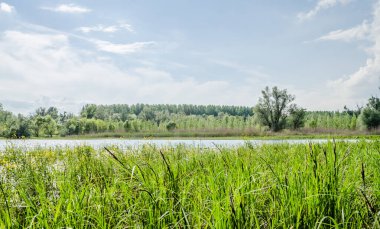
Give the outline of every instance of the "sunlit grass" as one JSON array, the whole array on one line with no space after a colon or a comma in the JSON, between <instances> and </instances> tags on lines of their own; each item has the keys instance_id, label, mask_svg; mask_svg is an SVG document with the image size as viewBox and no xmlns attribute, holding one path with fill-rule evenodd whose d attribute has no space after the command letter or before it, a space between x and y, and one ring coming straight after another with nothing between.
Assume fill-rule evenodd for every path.
<instances>
[{"instance_id":1,"label":"sunlit grass","mask_svg":"<svg viewBox=\"0 0 380 229\"><path fill-rule=\"evenodd\" d=\"M95 150L90 147L39 149L26 151L10 147L0 153L0 228L14 227L49 228L69 227L74 228L120 228L137 227L160 228L318 228L379 228L380 166L380 141L364 142L357 143L331 142L325 144L299 145L284 144L255 146L248 144L244 147L232 148L203 148L179 146L159 148L153 145L145 145L137 149L121 150L115 147L105 150Z\"/></svg>"}]
</instances>

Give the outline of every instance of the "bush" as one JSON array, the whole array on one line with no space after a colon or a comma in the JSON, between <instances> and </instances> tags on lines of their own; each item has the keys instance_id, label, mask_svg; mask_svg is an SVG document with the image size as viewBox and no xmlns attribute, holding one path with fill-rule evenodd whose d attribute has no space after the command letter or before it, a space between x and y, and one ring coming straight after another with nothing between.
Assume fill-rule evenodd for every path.
<instances>
[{"instance_id":1,"label":"bush","mask_svg":"<svg viewBox=\"0 0 380 229\"><path fill-rule=\"evenodd\" d=\"M380 100L378 97L374 97L372 96L368 101L367 105L362 111L362 115L361 113L362 120L368 129L376 129L380 124Z\"/></svg>"},{"instance_id":2,"label":"bush","mask_svg":"<svg viewBox=\"0 0 380 229\"><path fill-rule=\"evenodd\" d=\"M167 130L170 131L174 131L176 128L176 123L172 122L169 122L166 126Z\"/></svg>"}]
</instances>

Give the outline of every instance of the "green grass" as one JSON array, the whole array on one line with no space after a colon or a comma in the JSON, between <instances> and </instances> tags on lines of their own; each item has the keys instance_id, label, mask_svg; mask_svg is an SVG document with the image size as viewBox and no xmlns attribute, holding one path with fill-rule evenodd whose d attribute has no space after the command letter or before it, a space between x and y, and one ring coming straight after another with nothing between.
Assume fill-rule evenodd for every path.
<instances>
[{"instance_id":1,"label":"green grass","mask_svg":"<svg viewBox=\"0 0 380 229\"><path fill-rule=\"evenodd\" d=\"M90 147L39 149L25 151L9 147L0 154L0 228L67 228L202 228L380 228L380 141L362 141L357 143L331 142L325 144L303 145L284 144L255 146L250 144L236 148L203 148L179 146L158 148L153 145L145 145L137 149L131 148L123 151L114 146L109 150L95 150Z\"/></svg>"}]
</instances>

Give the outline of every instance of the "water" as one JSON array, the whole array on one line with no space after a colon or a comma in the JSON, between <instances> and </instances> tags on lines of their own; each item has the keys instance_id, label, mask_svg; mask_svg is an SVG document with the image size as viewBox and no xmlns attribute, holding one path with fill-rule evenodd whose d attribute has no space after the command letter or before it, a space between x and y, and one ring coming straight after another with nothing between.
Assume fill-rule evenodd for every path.
<instances>
[{"instance_id":1,"label":"water","mask_svg":"<svg viewBox=\"0 0 380 229\"><path fill-rule=\"evenodd\" d=\"M93 148L98 149L107 146L114 145L123 148L134 147L138 147L145 144L153 144L157 146L175 146L180 144L188 146L205 147L212 147L219 146L234 147L244 145L247 141L255 145L268 144L278 144L283 143L298 144L319 143L330 141L326 139L305 139L267 140L226 140L216 139L210 140L190 139L182 140L162 139L148 140L106 139L71 140L61 139L57 140L43 139L28 139L26 140L0 140L0 150L4 150L8 146L13 146L28 149L39 147L72 147L84 145L92 146ZM343 141L357 141L352 139L346 139Z\"/></svg>"}]
</instances>

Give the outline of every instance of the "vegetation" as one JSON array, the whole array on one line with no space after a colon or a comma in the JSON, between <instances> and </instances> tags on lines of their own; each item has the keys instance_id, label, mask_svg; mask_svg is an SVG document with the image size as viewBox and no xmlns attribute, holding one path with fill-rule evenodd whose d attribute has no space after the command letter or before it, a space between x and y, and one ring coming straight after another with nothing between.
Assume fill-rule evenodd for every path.
<instances>
[{"instance_id":1,"label":"vegetation","mask_svg":"<svg viewBox=\"0 0 380 229\"><path fill-rule=\"evenodd\" d=\"M350 110L346 106L342 112L318 111L307 111L293 103L295 97L286 91L275 87L270 90L268 86L263 92L263 96L255 107L202 105L169 105L165 104L151 105L144 104L126 105L102 105L88 104L83 107L79 115L64 112L60 113L56 107L39 108L30 116L15 115L7 111L0 105L0 137L10 138L68 136L88 135L101 137L110 136L143 137L150 136L204 137L221 136L255 136L282 131L286 128L294 133L309 133L316 134L331 133L336 134L340 133L345 135L350 134L377 133L377 129L380 124L380 100L376 97L371 97L366 107L355 110Z\"/></svg>"},{"instance_id":2,"label":"vegetation","mask_svg":"<svg viewBox=\"0 0 380 229\"><path fill-rule=\"evenodd\" d=\"M290 120L290 125L292 129L297 129L303 126L303 121L305 114L304 109L299 108L294 104L290 104L295 100L295 96L288 94L286 89L282 90L274 87L270 90L268 86L262 92L262 98L259 98L259 101L254 110L255 110L261 124L269 127L272 131L276 132L284 129L288 120L288 116L293 116Z\"/></svg>"},{"instance_id":3,"label":"vegetation","mask_svg":"<svg viewBox=\"0 0 380 229\"><path fill-rule=\"evenodd\" d=\"M362 113L362 117L363 121L367 127L369 129L373 129L377 128L380 124L380 99L372 96L368 101L367 106L363 109Z\"/></svg>"},{"instance_id":4,"label":"vegetation","mask_svg":"<svg viewBox=\"0 0 380 229\"><path fill-rule=\"evenodd\" d=\"M349 228L379 228L380 194L380 156L378 152L380 141L361 141L357 143L334 142L310 145L296 145L284 144L255 146L248 143L244 146L236 148L204 148L183 146L158 148L153 145L146 145L139 148L122 150L114 147L110 150L97 150L84 146L73 148L42 148L26 151L12 147L1 151L0 158L0 228L119 228L136 227L159 228Z\"/></svg>"}]
</instances>

